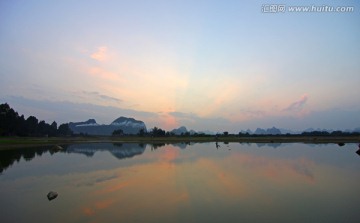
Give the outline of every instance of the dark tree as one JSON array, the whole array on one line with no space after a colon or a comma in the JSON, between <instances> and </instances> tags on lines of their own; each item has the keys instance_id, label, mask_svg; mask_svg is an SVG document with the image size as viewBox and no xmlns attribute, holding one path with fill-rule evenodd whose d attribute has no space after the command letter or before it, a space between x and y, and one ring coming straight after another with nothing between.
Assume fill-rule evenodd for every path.
<instances>
[{"instance_id":1,"label":"dark tree","mask_svg":"<svg viewBox=\"0 0 360 223\"><path fill-rule=\"evenodd\" d=\"M16 123L16 127L17 131L16 135L21 136L26 136L27 134L25 123L25 120L24 115L21 115L18 119Z\"/></svg>"},{"instance_id":2,"label":"dark tree","mask_svg":"<svg viewBox=\"0 0 360 223\"><path fill-rule=\"evenodd\" d=\"M144 129L140 129L137 135L143 137L141 136L145 136L145 130Z\"/></svg>"},{"instance_id":3,"label":"dark tree","mask_svg":"<svg viewBox=\"0 0 360 223\"><path fill-rule=\"evenodd\" d=\"M7 103L5 104L1 104L0 107L0 131L1 135L16 135L17 131L16 127L18 123L19 116L17 112L15 112Z\"/></svg>"},{"instance_id":4,"label":"dark tree","mask_svg":"<svg viewBox=\"0 0 360 223\"><path fill-rule=\"evenodd\" d=\"M68 123L64 124L61 124L58 129L57 133L59 134L57 135L64 136L69 136L73 134L72 130L70 128Z\"/></svg>"},{"instance_id":5,"label":"dark tree","mask_svg":"<svg viewBox=\"0 0 360 223\"><path fill-rule=\"evenodd\" d=\"M5 135L10 136L14 135L21 136L56 136L60 132L65 133L65 135L71 135L72 133L67 124L58 129L55 121L50 125L44 121L40 121L34 116L29 116L26 120L23 115L19 116L17 112L16 112L6 103L4 104L0 104L0 135Z\"/></svg>"},{"instance_id":6,"label":"dark tree","mask_svg":"<svg viewBox=\"0 0 360 223\"><path fill-rule=\"evenodd\" d=\"M165 136L165 130L163 130L160 128L154 127L151 131L151 133L150 131L151 136L157 137L158 136Z\"/></svg>"},{"instance_id":7,"label":"dark tree","mask_svg":"<svg viewBox=\"0 0 360 223\"><path fill-rule=\"evenodd\" d=\"M26 120L26 127L29 134L34 136L35 135L38 133L38 120L37 118L33 116L29 116Z\"/></svg>"},{"instance_id":8,"label":"dark tree","mask_svg":"<svg viewBox=\"0 0 360 223\"><path fill-rule=\"evenodd\" d=\"M117 129L119 130L114 130L112 134L114 136L120 136L124 135L124 133L122 129Z\"/></svg>"},{"instance_id":9,"label":"dark tree","mask_svg":"<svg viewBox=\"0 0 360 223\"><path fill-rule=\"evenodd\" d=\"M58 131L57 124L54 120L52 123L53 124L51 124L48 132L49 136L56 136L57 134L57 129Z\"/></svg>"},{"instance_id":10,"label":"dark tree","mask_svg":"<svg viewBox=\"0 0 360 223\"><path fill-rule=\"evenodd\" d=\"M40 121L38 124L37 130L39 134L43 136L46 135L47 135L49 129L49 125L44 121Z\"/></svg>"}]
</instances>

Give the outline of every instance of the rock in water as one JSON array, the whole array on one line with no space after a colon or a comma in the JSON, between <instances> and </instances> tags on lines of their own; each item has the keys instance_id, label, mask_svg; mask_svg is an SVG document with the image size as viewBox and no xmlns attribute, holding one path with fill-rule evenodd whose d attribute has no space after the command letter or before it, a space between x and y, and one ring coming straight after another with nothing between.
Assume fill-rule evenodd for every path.
<instances>
[{"instance_id":1,"label":"rock in water","mask_svg":"<svg viewBox=\"0 0 360 223\"><path fill-rule=\"evenodd\" d=\"M58 193L56 192L50 191L47 195L48 200L50 201L54 199L58 196Z\"/></svg>"}]
</instances>

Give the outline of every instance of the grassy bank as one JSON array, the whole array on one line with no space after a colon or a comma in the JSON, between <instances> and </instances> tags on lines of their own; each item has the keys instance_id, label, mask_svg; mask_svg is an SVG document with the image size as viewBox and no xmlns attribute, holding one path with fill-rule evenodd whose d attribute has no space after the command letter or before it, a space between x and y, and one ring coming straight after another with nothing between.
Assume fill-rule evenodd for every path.
<instances>
[{"instance_id":1,"label":"grassy bank","mask_svg":"<svg viewBox=\"0 0 360 223\"><path fill-rule=\"evenodd\" d=\"M191 136L183 137L148 137L128 136L116 137L94 136L87 137L55 137L51 138L41 137L0 137L0 150L47 145L67 144L86 143L98 143L102 142L113 143L166 143L189 142L233 142L256 143L292 143L296 142L307 143L360 143L360 136L256 136L246 137L232 136L215 138L214 136L196 137Z\"/></svg>"}]
</instances>

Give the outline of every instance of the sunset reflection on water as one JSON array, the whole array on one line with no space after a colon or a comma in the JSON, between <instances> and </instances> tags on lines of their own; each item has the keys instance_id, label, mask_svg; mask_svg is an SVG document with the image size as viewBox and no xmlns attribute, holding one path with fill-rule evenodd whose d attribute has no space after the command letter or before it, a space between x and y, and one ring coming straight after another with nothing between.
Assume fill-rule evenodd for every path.
<instances>
[{"instance_id":1,"label":"sunset reflection on water","mask_svg":"<svg viewBox=\"0 0 360 223\"><path fill-rule=\"evenodd\" d=\"M360 157L356 154L354 145L347 145L341 148L334 145L313 146L301 144L285 144L275 149L269 146L258 147L254 144L248 145L234 144L224 145L217 150L214 143L189 145L184 149L174 145L167 145L154 149L149 145L127 144L116 147L111 144L91 145L83 145L78 148L74 145L67 148L67 152L51 154L46 152L26 162L22 159L5 169L0 177L1 209L5 212L4 222L24 222L30 219L39 222L82 222L215 222L225 221L284 222L324 221L329 222L356 222L360 219L356 211L359 206L360 184L359 177ZM57 191L60 197L50 202L45 199L45 194L51 190Z\"/></svg>"}]
</instances>

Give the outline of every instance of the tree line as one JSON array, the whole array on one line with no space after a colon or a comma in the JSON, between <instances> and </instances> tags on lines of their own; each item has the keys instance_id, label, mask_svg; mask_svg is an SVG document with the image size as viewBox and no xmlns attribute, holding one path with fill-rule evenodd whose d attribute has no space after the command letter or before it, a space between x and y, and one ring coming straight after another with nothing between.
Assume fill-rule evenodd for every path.
<instances>
[{"instance_id":1,"label":"tree line","mask_svg":"<svg viewBox=\"0 0 360 223\"><path fill-rule=\"evenodd\" d=\"M41 137L46 136L52 137L57 136L69 136L74 134L67 123L58 126L54 120L50 125L44 121L40 121L34 116L30 116L25 119L24 115L20 115L6 103L4 104L0 104L0 136L37 136ZM186 132L176 136L174 132L166 131L157 127L155 127L149 131L142 129L137 133L138 136L151 137L159 137L184 136L182 137L192 136L197 137L214 136L202 133L194 133ZM323 131L313 131L311 132L304 132L300 134L279 134L277 135L294 136L349 136L360 135L360 132L351 132L335 131L331 132ZM235 137L233 136L242 137L274 136L272 135L259 135L239 132L238 134L230 134L226 130L225 132L216 134L215 137ZM120 136L127 135L120 129L113 132L113 136Z\"/></svg>"},{"instance_id":2,"label":"tree line","mask_svg":"<svg viewBox=\"0 0 360 223\"><path fill-rule=\"evenodd\" d=\"M202 133L196 133L185 132L177 135L173 132L164 130L158 127L154 127L147 132L143 129L139 129L141 130L135 135L145 137L174 137L172 136L181 137L186 137L190 136L195 137L208 137L212 136L219 137L261 137L284 136L299 136L297 137L306 136L359 136L360 134L359 132L355 132L333 131L329 132L325 131L316 131L304 132L296 134L292 134L288 133L284 134L253 134L241 132L237 134L231 134L227 131L213 135ZM117 130L113 131L112 136L129 136L135 134L125 134L121 128Z\"/></svg>"},{"instance_id":3,"label":"tree line","mask_svg":"<svg viewBox=\"0 0 360 223\"><path fill-rule=\"evenodd\" d=\"M40 121L34 116L30 116L25 119L24 115L20 115L6 103L0 105L0 135L3 136L47 136L51 137L56 136L65 136L72 135L72 132L67 123L58 126L54 120L50 125L44 121Z\"/></svg>"}]
</instances>

